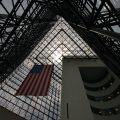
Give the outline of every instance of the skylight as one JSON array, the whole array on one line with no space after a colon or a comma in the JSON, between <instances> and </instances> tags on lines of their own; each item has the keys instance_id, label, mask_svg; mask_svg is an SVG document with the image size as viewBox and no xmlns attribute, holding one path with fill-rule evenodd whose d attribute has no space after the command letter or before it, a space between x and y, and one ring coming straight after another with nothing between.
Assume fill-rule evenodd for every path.
<instances>
[{"instance_id":1,"label":"skylight","mask_svg":"<svg viewBox=\"0 0 120 120\"><path fill-rule=\"evenodd\" d=\"M60 118L60 110L61 96L62 76L62 58L65 56L76 56L89 58L91 57L95 57L96 55L91 49L83 40L69 25L63 18L59 18L59 20L58 21L39 43L31 53L21 65L3 82L1 86L0 95L0 105L28 120L42 120L40 119L49 120L59 120ZM49 90L48 96L44 97L40 96L41 97L26 96L28 97L20 96L16 96L14 95L26 76L32 68L34 64L54 64L54 72Z\"/></svg>"}]
</instances>

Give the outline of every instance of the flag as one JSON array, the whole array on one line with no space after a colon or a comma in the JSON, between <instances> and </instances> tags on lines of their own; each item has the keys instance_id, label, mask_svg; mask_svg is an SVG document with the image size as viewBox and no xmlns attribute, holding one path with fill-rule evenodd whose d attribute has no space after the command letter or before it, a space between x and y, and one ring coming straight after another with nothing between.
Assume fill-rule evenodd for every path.
<instances>
[{"instance_id":1,"label":"flag","mask_svg":"<svg viewBox=\"0 0 120 120\"><path fill-rule=\"evenodd\" d=\"M53 69L53 65L34 65L34 66L25 79L19 88L16 93L16 95L22 95L27 96L25 95L38 96L46 96L48 91L48 87L49 88L52 75Z\"/></svg>"}]
</instances>

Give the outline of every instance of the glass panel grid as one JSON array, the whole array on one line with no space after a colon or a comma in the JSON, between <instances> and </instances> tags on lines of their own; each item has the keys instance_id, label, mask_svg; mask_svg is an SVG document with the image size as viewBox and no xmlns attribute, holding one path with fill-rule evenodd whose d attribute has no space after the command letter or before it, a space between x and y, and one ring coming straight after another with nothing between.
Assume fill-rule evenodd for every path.
<instances>
[{"instance_id":1,"label":"glass panel grid","mask_svg":"<svg viewBox=\"0 0 120 120\"><path fill-rule=\"evenodd\" d=\"M90 57L95 57L96 55L83 40L69 25L67 22L66 23L62 17L58 21L47 34L40 42L26 59L6 80L1 84L0 97L0 105L4 107L26 119L31 120L59 120L60 118L60 111L61 97L62 77L62 60L63 56L76 56L89 58ZM54 64L54 71L52 77L52 78L49 89L48 96L44 97L40 96L38 97L30 96L24 97L26 96L15 96L15 94L17 90L24 80L24 79L32 68L34 64Z\"/></svg>"}]
</instances>

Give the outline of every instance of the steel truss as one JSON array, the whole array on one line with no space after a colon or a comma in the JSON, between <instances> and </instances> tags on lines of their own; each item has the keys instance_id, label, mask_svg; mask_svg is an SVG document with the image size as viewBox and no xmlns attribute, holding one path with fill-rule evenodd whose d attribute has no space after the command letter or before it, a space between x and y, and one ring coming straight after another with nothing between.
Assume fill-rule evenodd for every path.
<instances>
[{"instance_id":1,"label":"steel truss","mask_svg":"<svg viewBox=\"0 0 120 120\"><path fill-rule=\"evenodd\" d=\"M54 22L50 23L48 20L56 21L55 15L46 7L46 5L40 3L34 0L29 0L23 1L25 0L19 0L16 2L13 0L11 1L12 7L12 8L9 12L9 7L6 7L4 2L2 1L0 1L0 6L2 10L4 10L2 14L0 14L0 67L0 79L2 79L2 80L12 72L26 57L37 44L39 42L37 38L42 39L45 34L49 31L52 26L53 26Z\"/></svg>"},{"instance_id":2,"label":"steel truss","mask_svg":"<svg viewBox=\"0 0 120 120\"><path fill-rule=\"evenodd\" d=\"M119 41L120 37L119 33L120 17L120 12L119 8L115 8L110 0L18 0L16 3L16 0L12 0L10 1L12 8L7 7L4 1L0 0L0 11L2 8L2 12L0 14L0 79L3 80L15 69L15 70L1 86L0 97L1 105L6 107L8 109L10 104L10 110L13 106L12 112L13 110L16 114L16 108L18 108L18 114L26 118L28 113L31 116L27 118L32 120L32 117L36 117L36 119L42 119L44 118L41 113L48 117L52 119L59 119L60 115L60 98L61 86L62 64L55 60L54 61L55 63L56 61L54 75L52 83L50 87L49 94L47 98L24 97L24 99L14 96L14 94L30 70L26 64L21 64L16 70L16 68L29 54L35 48L34 52L27 58L34 63L42 64L47 62L47 63L53 63L53 57L57 54L55 51L60 52L58 48L64 49L61 54L74 56L78 55L85 56L89 58L95 55L88 46L83 43L80 37L81 36L86 43L90 46L105 63L119 76L120 66L120 61L119 63L120 55L120 43ZM54 29L46 38L42 39L45 35L52 27L58 19L57 15L62 16L71 26L79 35L74 37L70 34L74 34L73 29L70 33L71 28L66 30L61 27L59 31L54 28ZM35 47L41 40L41 42L36 49ZM69 26L66 23L62 26ZM62 57L57 60L61 61ZM38 112L40 116L37 115L37 111ZM56 113L52 110L56 110ZM22 102L22 107L20 106ZM46 110L46 112L41 110ZM14 102L16 99L16 103ZM25 113L25 115L22 114Z\"/></svg>"},{"instance_id":3,"label":"steel truss","mask_svg":"<svg viewBox=\"0 0 120 120\"><path fill-rule=\"evenodd\" d=\"M83 38L91 47L106 64L113 70L115 74L119 77L120 71L120 61L119 63L120 55L120 41L119 43L120 37L120 33L119 35L120 29L120 10L119 8L115 8L110 0L62 0L64 1L58 0L52 0L54 1L50 1L48 5L52 8L50 9L56 9L57 12L55 13L59 14L65 18L67 22L71 25L78 34L83 37ZM82 32L83 30L84 32L84 33Z\"/></svg>"},{"instance_id":4,"label":"steel truss","mask_svg":"<svg viewBox=\"0 0 120 120\"><path fill-rule=\"evenodd\" d=\"M59 120L60 118L60 108L62 80L62 60L63 56L80 56L81 58L86 57L86 59L93 58L97 57L96 56L96 55L91 49L75 31L69 25L63 18L59 18L58 22L51 29L38 44L34 49L24 61L22 64L21 64L12 72L0 86L0 106L2 106L7 109L13 112L26 119L31 120L35 119L36 120L42 120L46 119L55 120ZM24 79L31 69L34 64L54 64L54 69L53 74L48 93L48 95L44 97L42 96L37 97L33 96L16 96L15 94L17 90L21 84L24 80Z\"/></svg>"},{"instance_id":5,"label":"steel truss","mask_svg":"<svg viewBox=\"0 0 120 120\"><path fill-rule=\"evenodd\" d=\"M85 38L85 40L95 51L108 66L119 76L120 61L119 63L120 54L119 56L120 51L119 42L120 35L115 31L119 32L120 28L120 9L114 7L110 0L49 0L28 0L25 2L24 0L20 0L16 2L13 0L11 1L12 7L10 11L5 5L3 1L1 0L0 5L4 11L4 12L0 14L0 64L1 68L0 69L1 79L3 79L17 67L26 57L35 46L38 42L38 37L41 38L47 33L52 26L57 20L56 15L60 15L65 18L65 19L84 39L88 34L89 38L89 42ZM83 34L79 31L84 28L79 26L83 25L85 29L84 30L86 34ZM22 9L22 13L18 13L21 11L18 9Z\"/></svg>"},{"instance_id":6,"label":"steel truss","mask_svg":"<svg viewBox=\"0 0 120 120\"><path fill-rule=\"evenodd\" d=\"M116 28L113 27L115 26L119 27L117 28L118 32L120 30L119 26L120 22L120 10L114 6L112 4L110 0L55 0L49 0L51 1L43 0L42 1L36 0L28 0L25 2L24 0L20 0L16 2L13 0L11 1L12 7L12 8L9 12L9 10L5 5L3 1L0 2L0 5L4 11L4 12L0 14L0 64L1 68L0 69L1 79L5 78L2 76L6 76L14 70L26 57L35 46L38 42L37 38L40 37L42 38L49 30L56 20L55 15L60 15L64 17L71 26L76 25L76 26L83 25L87 30L86 29L87 34L92 34L94 37L96 33L97 33L99 37L97 41L102 41L104 40L102 47L102 48L107 50L106 54L104 57L100 51L99 53L95 48L96 53L107 63L108 61L113 64L116 64L116 66L112 67L108 65L117 75L120 74L113 69L119 70L120 69L116 68L120 66L119 59L120 48L119 47L119 40L118 40L120 37L118 33L115 34ZM100 30L104 30L103 29L108 31L106 32L112 31L112 34L104 32L102 32L102 36ZM100 42L97 42L98 46L96 47L101 51ZM74 27L75 30L78 31L78 29L83 29L78 27ZM23 13L19 13L21 8ZM94 29L93 33L89 32ZM82 34L78 32L80 36ZM107 62L105 56L107 56ZM91 41L93 41L92 39L91 37ZM91 43L90 46L92 47ZM55 14L52 13L54 12ZM110 36L107 35L109 34ZM108 59L110 58L111 60Z\"/></svg>"}]
</instances>

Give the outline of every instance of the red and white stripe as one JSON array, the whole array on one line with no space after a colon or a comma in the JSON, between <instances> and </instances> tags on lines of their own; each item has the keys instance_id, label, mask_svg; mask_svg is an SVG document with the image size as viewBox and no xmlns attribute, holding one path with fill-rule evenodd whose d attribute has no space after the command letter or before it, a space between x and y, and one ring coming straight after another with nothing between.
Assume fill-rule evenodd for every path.
<instances>
[{"instance_id":1,"label":"red and white stripe","mask_svg":"<svg viewBox=\"0 0 120 120\"><path fill-rule=\"evenodd\" d=\"M42 69L41 73L29 73L21 85L16 94L17 95L23 95L27 96L25 95L38 96L46 96L48 91L48 89L50 85L51 77L52 77L53 65L44 65L43 69Z\"/></svg>"}]
</instances>

